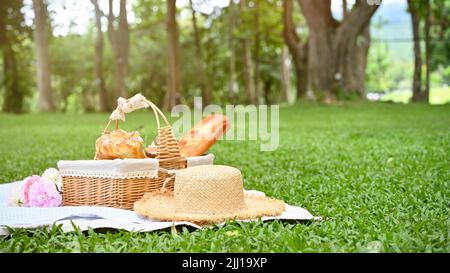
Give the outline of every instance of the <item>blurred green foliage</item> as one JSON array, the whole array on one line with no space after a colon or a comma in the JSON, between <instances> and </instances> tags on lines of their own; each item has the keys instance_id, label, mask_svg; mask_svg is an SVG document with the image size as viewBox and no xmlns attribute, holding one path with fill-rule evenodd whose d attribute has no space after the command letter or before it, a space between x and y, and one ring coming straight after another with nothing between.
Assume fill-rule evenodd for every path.
<instances>
[{"instance_id":1,"label":"blurred green foliage","mask_svg":"<svg viewBox=\"0 0 450 273\"><path fill-rule=\"evenodd\" d=\"M202 13L198 6L206 3L212 5L212 1L194 0L201 40L207 77L211 84L213 92L213 102L223 104L229 102L229 89L230 76L229 61L231 53L229 44L230 34L230 18L237 22L233 32L235 43L236 67L238 94L235 103L243 103L245 98L241 39L248 39L254 53L256 4L249 0L247 9L239 11L238 3L235 3L236 15L230 16L230 7L214 7L211 13ZM168 66L167 60L166 9L165 0L136 0L131 2L131 9L135 19L130 26L130 42L129 73L126 81L130 96L139 92L161 106L167 89ZM72 32L65 36L50 37L50 50L53 91L60 111L76 113L98 111L99 99L95 89L94 62L95 30L92 21L83 35ZM284 44L282 32L282 0L277 0L259 1L259 12L260 62L258 79L261 92L267 85L269 103L279 103L281 94L280 57ZM366 82L367 92L376 92L387 93L398 90L411 89L413 65L413 60L405 61L396 59L387 43L373 42L369 53L366 74ZM24 23L23 13L25 8L29 10L30 6L22 7L22 1L7 1L14 4L16 11L9 19L8 34L14 38L14 49L20 72L20 90L25 96L23 110L27 112L37 111L36 101L37 97L35 58L32 29ZM432 87L441 89L450 84L449 54L450 50L450 31L448 25L449 2L437 0L433 2L432 55ZM195 67L195 45L190 6L186 5L178 7L178 18L180 47L183 102L192 105L193 97L201 94ZM104 73L107 91L112 94L114 70L112 54L107 34L104 33ZM294 18L298 26L297 31L301 36L308 36L308 29L297 4L295 5ZM0 107L4 104L5 90L3 83L0 88ZM373 22L374 27L383 28L383 22ZM104 30L106 30L106 18L104 18ZM2 72L0 80L5 77ZM49 24L55 24L50 19ZM0 64L4 64L1 57Z\"/></svg>"}]
</instances>

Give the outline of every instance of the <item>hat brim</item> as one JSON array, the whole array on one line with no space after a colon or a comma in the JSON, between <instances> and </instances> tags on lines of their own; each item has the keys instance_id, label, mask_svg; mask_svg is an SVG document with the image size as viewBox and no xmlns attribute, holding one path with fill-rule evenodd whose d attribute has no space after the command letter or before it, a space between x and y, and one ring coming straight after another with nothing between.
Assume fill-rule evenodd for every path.
<instances>
[{"instance_id":1,"label":"hat brim","mask_svg":"<svg viewBox=\"0 0 450 273\"><path fill-rule=\"evenodd\" d=\"M139 214L146 217L163 221L187 221L199 224L216 223L222 223L228 220L247 220L254 219L265 216L277 216L284 212L285 208L285 204L283 201L263 196L255 196L245 195L245 208L232 213L207 213L194 213L176 212L173 193L169 193L151 192L152 193L147 193L138 201L134 203L134 211Z\"/></svg>"}]
</instances>

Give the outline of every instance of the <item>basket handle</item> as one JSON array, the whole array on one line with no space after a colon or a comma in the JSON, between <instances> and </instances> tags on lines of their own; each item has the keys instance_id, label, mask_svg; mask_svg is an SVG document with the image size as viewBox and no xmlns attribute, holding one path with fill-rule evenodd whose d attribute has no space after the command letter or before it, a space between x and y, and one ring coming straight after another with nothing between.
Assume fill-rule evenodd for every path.
<instances>
[{"instance_id":1,"label":"basket handle","mask_svg":"<svg viewBox=\"0 0 450 273\"><path fill-rule=\"evenodd\" d=\"M118 105L111 115L107 124L102 133L105 134L113 120L115 120L116 125L115 127L116 131L119 127L119 119L125 120L125 113L130 113L138 109L150 107L154 113L157 125L157 129L161 129L160 119L161 117L166 127L171 125L168 120L162 111L152 102L140 94L138 94L127 100L121 97L118 100ZM127 103L134 103L138 103L138 105L130 108Z\"/></svg>"},{"instance_id":2,"label":"basket handle","mask_svg":"<svg viewBox=\"0 0 450 273\"><path fill-rule=\"evenodd\" d=\"M155 115L157 123L157 128L160 129L160 124L158 116L158 113L161 118L162 118L165 124L165 126L171 126L168 120L162 111L153 103L147 99L145 99L145 101L152 109Z\"/></svg>"},{"instance_id":3,"label":"basket handle","mask_svg":"<svg viewBox=\"0 0 450 273\"><path fill-rule=\"evenodd\" d=\"M164 179L162 187L160 188L160 192L164 193L165 192L167 191L166 187L168 182L173 178L176 176L176 170L174 170L170 171L164 168L160 167L159 170L161 172L165 174L166 176L166 178Z\"/></svg>"},{"instance_id":4,"label":"basket handle","mask_svg":"<svg viewBox=\"0 0 450 273\"><path fill-rule=\"evenodd\" d=\"M157 126L158 152L158 158L163 160L180 157L180 153L178 143L173 133L172 128L168 120L162 111L153 103L140 94L138 94L127 100L121 97L118 100L118 105L117 107L110 116L109 120L102 134L106 134L109 127L112 121L116 120L116 131L119 126L119 120L125 120L125 113L129 113L138 109L150 107L155 115ZM165 126L161 128L160 118L164 121Z\"/></svg>"}]
</instances>

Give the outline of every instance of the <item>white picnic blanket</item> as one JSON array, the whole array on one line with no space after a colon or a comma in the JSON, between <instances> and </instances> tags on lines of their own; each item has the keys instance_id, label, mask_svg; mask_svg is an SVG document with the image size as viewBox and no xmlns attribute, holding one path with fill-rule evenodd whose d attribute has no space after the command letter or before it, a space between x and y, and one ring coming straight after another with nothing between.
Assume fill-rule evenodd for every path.
<instances>
[{"instance_id":1,"label":"white picnic blanket","mask_svg":"<svg viewBox=\"0 0 450 273\"><path fill-rule=\"evenodd\" d=\"M86 230L89 228L106 228L121 229L129 231L143 232L159 230L175 226L189 226L195 228L203 228L190 222L163 222L142 217L132 211L105 207L81 206L76 207L71 206L52 208L36 208L14 207L8 205L8 200L12 187L16 187L18 182L5 184L0 185L0 235L7 235L8 233L6 226L13 228L35 228L48 225L55 223L62 224L63 231L73 231L73 223L81 230ZM320 218L315 217L305 209L298 207L286 205L286 210L282 215L275 217L261 217L263 221L276 219L287 220L311 220Z\"/></svg>"}]
</instances>

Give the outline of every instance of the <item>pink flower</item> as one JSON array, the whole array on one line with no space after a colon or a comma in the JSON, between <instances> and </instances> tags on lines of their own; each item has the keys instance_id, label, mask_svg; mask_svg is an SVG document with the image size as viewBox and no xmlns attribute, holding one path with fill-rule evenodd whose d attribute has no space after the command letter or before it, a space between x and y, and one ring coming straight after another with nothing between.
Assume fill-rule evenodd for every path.
<instances>
[{"instance_id":1,"label":"pink flower","mask_svg":"<svg viewBox=\"0 0 450 273\"><path fill-rule=\"evenodd\" d=\"M60 206L62 202L62 197L53 181L44 179L37 175L33 175L25 179L20 193L20 201L24 206L31 207L53 207Z\"/></svg>"},{"instance_id":2,"label":"pink flower","mask_svg":"<svg viewBox=\"0 0 450 273\"><path fill-rule=\"evenodd\" d=\"M29 188L28 204L25 204L30 207L55 207L60 206L62 202L62 198L55 185L54 182L46 180L40 179L40 180L32 184Z\"/></svg>"},{"instance_id":3,"label":"pink flower","mask_svg":"<svg viewBox=\"0 0 450 273\"><path fill-rule=\"evenodd\" d=\"M41 180L41 177L36 175L32 175L34 176L27 177L24 181L24 183L22 189L20 193L20 202L28 206L29 200L29 195L30 187L35 183Z\"/></svg>"}]
</instances>

